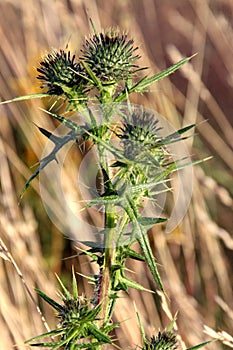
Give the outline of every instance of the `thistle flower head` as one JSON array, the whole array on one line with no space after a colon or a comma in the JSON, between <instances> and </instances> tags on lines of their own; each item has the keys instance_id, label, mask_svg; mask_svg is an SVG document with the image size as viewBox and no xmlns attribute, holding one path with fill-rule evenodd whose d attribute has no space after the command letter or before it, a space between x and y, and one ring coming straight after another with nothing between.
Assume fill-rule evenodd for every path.
<instances>
[{"instance_id":1,"label":"thistle flower head","mask_svg":"<svg viewBox=\"0 0 233 350\"><path fill-rule=\"evenodd\" d=\"M99 34L94 34L92 38L86 41L82 50L83 55L82 59L86 62L95 75L100 79L103 84L117 83L134 74L138 70L138 66L133 63L141 57L133 54L138 48L134 46L134 42L131 38L129 41L126 34L120 34L117 29L111 29L107 31Z\"/></svg>"},{"instance_id":2,"label":"thistle flower head","mask_svg":"<svg viewBox=\"0 0 233 350\"><path fill-rule=\"evenodd\" d=\"M163 333L159 332L157 337L152 336L150 340L148 341L147 342L143 348L143 350L174 350L178 349L178 345L176 337L176 334L172 331L164 331Z\"/></svg>"},{"instance_id":3,"label":"thistle flower head","mask_svg":"<svg viewBox=\"0 0 233 350\"><path fill-rule=\"evenodd\" d=\"M159 132L162 128L158 126L158 121L153 113L141 107L139 107L134 108L122 118L121 126L118 129L116 133L121 141L124 157L131 162L120 163L116 162L113 166L121 166L117 174L119 177L124 178L127 183L130 183L134 186L145 184L154 179L159 178L161 181L167 177L170 172L168 166L170 159L170 154L163 143L163 139ZM145 187L145 191L139 189L141 198L144 197L151 198L154 196ZM166 180L162 186L161 192L165 190ZM139 198L139 194L134 193L136 198Z\"/></svg>"},{"instance_id":4,"label":"thistle flower head","mask_svg":"<svg viewBox=\"0 0 233 350\"><path fill-rule=\"evenodd\" d=\"M144 110L143 107L139 109L135 109L129 116L124 116L123 121L123 126L124 127L120 128L121 132L118 136L122 139L128 139L137 141L146 145L150 145L150 146L154 145L156 140L158 137L158 131L162 129L157 125L159 120L155 120L154 114Z\"/></svg>"},{"instance_id":5,"label":"thistle flower head","mask_svg":"<svg viewBox=\"0 0 233 350\"><path fill-rule=\"evenodd\" d=\"M80 63L75 63L75 55L71 56L70 51L66 52L63 50L58 51L54 50L53 52L48 54L40 64L40 67L36 70L41 74L36 77L42 81L41 89L45 87L48 89L47 93L53 95L61 95L64 93L66 94L73 90L82 92L83 88L83 80L79 74L83 72Z\"/></svg>"},{"instance_id":6,"label":"thistle flower head","mask_svg":"<svg viewBox=\"0 0 233 350\"><path fill-rule=\"evenodd\" d=\"M126 157L130 157L132 159L140 157L142 153L144 154L146 149L148 150L156 145L156 141L159 139L158 132L161 128L157 125L159 120L155 120L154 115L146 111L142 108L134 110L130 115L123 118L122 127L120 127L117 136L121 139L124 146L124 152Z\"/></svg>"}]
</instances>

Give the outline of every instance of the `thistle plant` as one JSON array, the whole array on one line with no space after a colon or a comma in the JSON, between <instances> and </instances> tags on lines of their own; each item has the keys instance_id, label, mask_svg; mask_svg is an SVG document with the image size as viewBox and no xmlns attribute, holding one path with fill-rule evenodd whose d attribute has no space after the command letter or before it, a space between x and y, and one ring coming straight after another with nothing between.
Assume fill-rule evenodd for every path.
<instances>
[{"instance_id":1,"label":"thistle plant","mask_svg":"<svg viewBox=\"0 0 233 350\"><path fill-rule=\"evenodd\" d=\"M61 292L61 304L55 301L38 289L37 294L55 309L59 320L56 329L28 340L31 345L53 349L102 349L105 344L115 344L111 332L120 325L113 322L112 317L119 294L131 288L146 290L143 286L127 276L126 264L127 258L141 261L147 265L159 289L165 293L158 269L148 238L147 232L153 225L165 222L166 218L162 216L144 216L145 203L151 203L156 207L158 194L170 190L169 178L171 174L190 163L174 161L169 146L185 139L185 134L195 126L191 125L166 135L162 131L162 126L152 113L143 107L133 106L130 102L130 94L135 93L143 93L154 83L174 72L191 58L186 58L162 72L150 77L141 75L145 68L138 65L139 57L133 40L118 30L112 28L101 33L94 31L94 35L85 41L78 58L65 50L53 51L45 56L37 69L43 92L39 94L23 96L7 102L52 96L58 101L66 102L66 110L64 114L54 113L50 110L45 112L64 126L67 131L65 135L57 136L39 126L39 131L54 144L52 151L41 160L38 168L27 181L22 192L23 193L37 175L49 164L53 161L61 148L71 141L76 144L83 153L87 143L89 150L95 146L98 162L98 175L101 185L89 190L96 195L86 203L86 208L101 207L104 213L104 228L98 232L103 238L102 242L81 241L88 247L81 253L88 255L99 268L99 272L96 276L88 277L90 283L94 284L93 298L89 299L79 294L74 272L72 278L73 290L69 292L60 280ZM162 332L148 340L141 324L144 350L161 349L178 349L176 335L172 329ZM81 115L86 123L80 125L71 115ZM133 245L137 241L141 249L140 253L134 250ZM101 122L96 118L95 109L101 117ZM207 343L205 343L189 349L197 349ZM48 341L38 341L43 338Z\"/></svg>"}]
</instances>

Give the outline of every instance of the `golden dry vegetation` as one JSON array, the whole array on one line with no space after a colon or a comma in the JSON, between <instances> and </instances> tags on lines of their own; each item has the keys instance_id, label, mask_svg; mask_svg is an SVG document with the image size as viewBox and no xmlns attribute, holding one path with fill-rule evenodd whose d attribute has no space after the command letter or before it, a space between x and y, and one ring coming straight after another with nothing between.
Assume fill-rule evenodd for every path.
<instances>
[{"instance_id":1,"label":"golden dry vegetation","mask_svg":"<svg viewBox=\"0 0 233 350\"><path fill-rule=\"evenodd\" d=\"M39 91L35 68L44 52L53 48L65 48L68 41L72 49L78 53L84 36L91 32L89 21L90 16L98 29L114 26L119 26L133 37L142 57L140 64L150 67L149 74L156 73L184 57L199 53L191 61L173 75L154 85L151 92L134 97L134 102L155 110L164 116L177 128L190 123L197 123L195 140L187 143L194 160L213 155L213 159L194 168L193 195L188 212L181 224L171 234L165 234L162 227L156 226L150 233L150 238L168 297L160 300L149 293L132 290L118 301L114 321L125 320L116 334L121 349L134 349L142 343L133 303L134 300L142 318L148 337L169 325L171 317L178 311L177 325L179 334L187 346L192 346L212 337L203 332L205 325L215 330L223 341L210 344L206 349L227 349L233 346L232 338L227 340L227 333L233 335L233 296L232 292L233 240L232 210L233 206L232 174L233 170L233 111L233 2L229 0L109 0L68 0L44 1L0 0L0 95L2 100ZM63 259L76 253L75 242L66 239L49 220L40 198L39 180L35 179L18 206L18 196L35 163L40 159L46 140L33 123L52 131L56 126L38 107L46 107L41 101L33 100L0 106L0 236L20 270L35 300L39 303L51 328L56 321L50 309L38 301L33 287L37 287L56 299L57 283L54 276L55 272L69 284L72 263L83 274L94 273L85 258ZM2 250L0 264L0 350L25 349L24 340L46 331L34 304L9 257ZM140 264L128 266L136 272L135 279L146 287L154 289L154 284L148 271ZM72 176L78 161L77 154L64 170L67 191L72 194L74 183ZM49 197L49 209L60 221L65 214L53 199ZM80 291L91 295L91 287L78 276Z\"/></svg>"}]
</instances>

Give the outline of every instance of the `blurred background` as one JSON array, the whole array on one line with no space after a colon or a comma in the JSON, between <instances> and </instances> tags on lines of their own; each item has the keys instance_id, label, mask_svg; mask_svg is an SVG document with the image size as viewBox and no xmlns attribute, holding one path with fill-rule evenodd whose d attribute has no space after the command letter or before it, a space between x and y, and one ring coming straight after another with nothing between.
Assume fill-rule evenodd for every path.
<instances>
[{"instance_id":1,"label":"blurred background","mask_svg":"<svg viewBox=\"0 0 233 350\"><path fill-rule=\"evenodd\" d=\"M169 325L171 317L178 311L177 325L179 334L188 348L211 338L202 331L205 324L222 337L222 342L211 343L206 349L229 349L224 331L232 335L233 323L232 273L233 259L233 218L232 214L233 202L232 174L233 170L233 114L233 2L229 0L116 0L112 1L96 0L36 0L0 0L0 100L7 100L17 96L40 92L36 70L43 54L53 48L64 49L68 42L72 52L79 54L84 38L92 33L89 18L93 20L98 31L107 27L118 26L132 36L142 56L139 64L149 67L148 74L155 74L185 57L198 53L195 57L179 71L153 86L150 92L132 98L134 102L155 110L167 118L175 128L192 123L197 123L195 138L187 143L194 160L212 156L211 160L194 167L193 195L188 212L181 224L169 234L163 233L163 227L157 226L150 231L150 240L168 296L161 304L162 299L157 295L131 290L119 300L114 317L115 322L125 320L116 334L119 346L124 349L140 349L141 338L133 304L135 300L148 337ZM34 288L39 288L58 302L56 272L69 287L71 267L82 274L94 274L93 268L85 257L65 259L77 253L75 242L68 239L54 226L48 217L40 197L38 179L35 179L18 206L20 190L33 171L32 167L40 158L47 141L33 123L52 131L55 127L53 121L38 108L47 108L46 101L31 100L0 106L0 236L19 268L34 297L39 304L51 328L57 323L52 311L37 298ZM26 349L24 341L45 331L39 315L13 265L3 252L0 266L0 349ZM129 263L129 268L135 271L134 278L148 288L156 289L150 274L143 264ZM75 152L69 164L64 170L67 191L71 192L74 185L71 175L80 159ZM78 275L79 292L92 296L92 287ZM58 212L57 202L52 197L49 203L51 212L60 217L66 214Z\"/></svg>"}]
</instances>

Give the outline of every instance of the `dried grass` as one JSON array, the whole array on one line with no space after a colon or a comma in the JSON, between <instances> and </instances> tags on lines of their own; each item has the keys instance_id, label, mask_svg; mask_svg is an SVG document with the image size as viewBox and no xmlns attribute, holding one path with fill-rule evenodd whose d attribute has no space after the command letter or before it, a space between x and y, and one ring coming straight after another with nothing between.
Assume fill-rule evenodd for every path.
<instances>
[{"instance_id":1,"label":"dried grass","mask_svg":"<svg viewBox=\"0 0 233 350\"><path fill-rule=\"evenodd\" d=\"M0 79L1 98L6 99L38 91L35 68L43 51L66 46L67 41L78 53L82 37L89 34L88 17L92 18L98 29L108 26L118 25L130 33L140 45L140 51L144 58L140 63L152 67L149 72L154 73L183 57L198 53L196 57L179 72L154 86L154 91L143 96L134 97L134 101L156 110L163 115L177 128L181 125L196 122L198 132L191 152L196 159L213 154L214 159L195 169L193 196L189 211L180 226L169 235L165 235L161 227L155 227L149 235L160 269L169 299L161 305L153 295L132 290L119 300L114 317L116 321L126 320L118 331L119 345L124 349L140 345L140 334L133 303L135 301L149 335L168 325L170 317L178 311L178 331L188 347L212 337L222 339L222 343L214 342L207 349L225 349L230 345L233 326L232 269L233 258L232 219L233 122L232 117L233 55L233 30L232 25L233 3L227 0L201 1L188 0L98 1L59 0L55 1L19 1L2 0L0 4L0 60L1 64ZM19 207L17 196L30 173L29 167L39 159L46 142L31 122L53 131L55 126L38 108L42 103L34 100L0 107L1 122L0 131L0 236L22 272L23 276L31 290L36 286L55 299L56 283L53 275L55 271L68 278L71 264L75 264L80 273L93 273L86 259L61 260L65 257L73 254L70 244L49 221L39 198L39 182L35 179ZM9 260L4 259L4 253L0 263L0 320L1 334L0 349L25 349L24 340L44 331L43 324L19 277ZM129 268L136 271L135 278L147 288L155 288L150 275L143 264L129 264ZM74 181L70 175L74 171L78 158L76 154L75 161L64 169L67 193L73 193ZM50 211L60 220L64 214L48 191ZM42 305L42 310L49 324L53 325L55 321L49 310ZM86 290L90 294L92 289L80 278L80 291ZM209 327L206 332L209 336L203 333L204 323ZM211 333L210 327L219 333Z\"/></svg>"}]
</instances>

